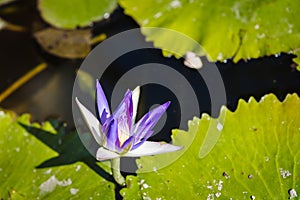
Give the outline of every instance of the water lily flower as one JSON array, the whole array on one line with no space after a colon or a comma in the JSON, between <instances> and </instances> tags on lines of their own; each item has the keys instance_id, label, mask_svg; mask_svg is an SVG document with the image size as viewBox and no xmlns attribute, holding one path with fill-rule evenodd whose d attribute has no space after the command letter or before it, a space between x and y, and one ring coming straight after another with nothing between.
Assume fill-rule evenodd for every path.
<instances>
[{"instance_id":1,"label":"water lily flower","mask_svg":"<svg viewBox=\"0 0 300 200\"><path fill-rule=\"evenodd\" d=\"M135 124L134 123L137 112L137 108L140 91L139 87L132 91L128 90L125 94L124 98L114 113L111 114L104 92L98 80L96 83L97 105L98 108L99 120L76 98L77 104L92 134L100 146L95 157L100 161L116 158L121 156L130 157L135 157L151 155L174 151L178 150L182 147L180 147L163 142L154 142L146 141L153 133L153 128L166 110L170 104L170 102L165 103L152 110L146 114Z\"/></svg>"},{"instance_id":2,"label":"water lily flower","mask_svg":"<svg viewBox=\"0 0 300 200\"><path fill-rule=\"evenodd\" d=\"M101 161L108 160L113 160L123 156L124 157L135 157L146 156L176 151L182 148L181 147L163 142L158 142L146 141L153 133L153 128L171 103L167 102L153 109L146 114L136 123L135 122L140 92L139 86L132 91L128 90L125 94L123 99L117 108L112 114L109 108L107 100L103 90L98 80L96 82L96 90L98 114L99 120L76 98L76 102L91 133L100 147L97 151L96 156L97 160Z\"/></svg>"}]
</instances>

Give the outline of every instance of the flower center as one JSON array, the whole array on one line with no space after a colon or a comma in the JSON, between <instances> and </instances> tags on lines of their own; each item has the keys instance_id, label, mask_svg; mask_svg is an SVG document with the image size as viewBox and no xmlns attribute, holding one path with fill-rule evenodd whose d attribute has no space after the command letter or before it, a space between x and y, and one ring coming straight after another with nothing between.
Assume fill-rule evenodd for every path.
<instances>
[{"instance_id":1,"label":"flower center","mask_svg":"<svg viewBox=\"0 0 300 200\"><path fill-rule=\"evenodd\" d=\"M130 129L126 119L125 118L127 117L122 117L122 118L118 120L118 140L119 138L120 147L127 141L130 136Z\"/></svg>"}]
</instances>

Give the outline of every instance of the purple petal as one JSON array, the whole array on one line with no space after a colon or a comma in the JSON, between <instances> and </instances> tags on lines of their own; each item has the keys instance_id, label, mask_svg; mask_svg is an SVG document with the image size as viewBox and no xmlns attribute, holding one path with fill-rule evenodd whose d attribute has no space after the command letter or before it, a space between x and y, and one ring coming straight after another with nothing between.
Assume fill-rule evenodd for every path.
<instances>
[{"instance_id":1,"label":"purple petal","mask_svg":"<svg viewBox=\"0 0 300 200\"><path fill-rule=\"evenodd\" d=\"M110 111L106 97L102 88L98 80L96 80L96 90L97 102L98 112L101 124L103 125L108 117L110 116Z\"/></svg>"},{"instance_id":2,"label":"purple petal","mask_svg":"<svg viewBox=\"0 0 300 200\"><path fill-rule=\"evenodd\" d=\"M130 122L132 122L133 110L132 93L130 90L126 90L128 91L126 92L123 99L117 108L114 112L113 115L115 119L118 118L119 120L120 116L124 116L124 120L126 116L126 120L130 120Z\"/></svg>"},{"instance_id":3,"label":"purple petal","mask_svg":"<svg viewBox=\"0 0 300 200\"><path fill-rule=\"evenodd\" d=\"M133 150L139 147L150 137L152 136L150 135L152 135L154 131L150 130L151 131L148 131L144 138L137 142L132 146L131 150Z\"/></svg>"},{"instance_id":4,"label":"purple petal","mask_svg":"<svg viewBox=\"0 0 300 200\"><path fill-rule=\"evenodd\" d=\"M102 129L105 134L106 132L106 140L105 147L110 150L114 151L119 152L120 150L118 143L118 125L115 120L111 117L110 118L106 120L105 124L104 124Z\"/></svg>"},{"instance_id":5,"label":"purple petal","mask_svg":"<svg viewBox=\"0 0 300 200\"><path fill-rule=\"evenodd\" d=\"M120 141L121 145L131 136L132 120L133 112L132 93L132 92L128 90L125 95L124 98L112 116L116 121L118 125L118 137Z\"/></svg>"},{"instance_id":6,"label":"purple petal","mask_svg":"<svg viewBox=\"0 0 300 200\"><path fill-rule=\"evenodd\" d=\"M107 134L106 135L107 137L106 146L104 146L108 149L119 153L124 151L123 146L125 145L123 144L128 145L127 141L128 141L131 135L132 117L132 95L131 91L128 90L125 95L124 98L116 110L106 121L103 126L102 131Z\"/></svg>"},{"instance_id":7,"label":"purple petal","mask_svg":"<svg viewBox=\"0 0 300 200\"><path fill-rule=\"evenodd\" d=\"M154 128L154 127L163 114L169 106L170 104L169 100L168 102L153 109L142 117L137 123L134 127L133 132L134 132L136 144L141 141L141 140L146 138L147 139L152 135L148 133Z\"/></svg>"}]
</instances>

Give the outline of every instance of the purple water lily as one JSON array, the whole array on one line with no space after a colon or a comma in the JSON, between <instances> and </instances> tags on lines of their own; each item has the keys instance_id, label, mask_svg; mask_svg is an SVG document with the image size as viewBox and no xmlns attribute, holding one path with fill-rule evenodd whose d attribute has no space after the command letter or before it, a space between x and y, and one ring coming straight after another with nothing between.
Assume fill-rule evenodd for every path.
<instances>
[{"instance_id":1,"label":"purple water lily","mask_svg":"<svg viewBox=\"0 0 300 200\"><path fill-rule=\"evenodd\" d=\"M181 147L163 142L156 142L146 141L153 133L153 128L171 103L167 102L153 109L142 117L136 124L134 123L136 117L140 91L139 86L132 91L128 90L125 94L123 99L117 109L111 114L106 97L102 88L98 80L96 82L97 106L98 108L99 120L84 106L83 106L76 97L76 102L92 134L97 142L100 146L95 157L100 161L118 158L122 156L127 157L136 157L159 154L163 153L176 151L182 148Z\"/></svg>"}]
</instances>

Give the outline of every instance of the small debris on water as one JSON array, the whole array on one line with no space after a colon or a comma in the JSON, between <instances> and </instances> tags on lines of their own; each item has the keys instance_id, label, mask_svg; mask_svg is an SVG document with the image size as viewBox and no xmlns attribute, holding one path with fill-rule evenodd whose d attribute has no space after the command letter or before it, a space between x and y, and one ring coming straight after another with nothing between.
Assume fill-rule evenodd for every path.
<instances>
[{"instance_id":1,"label":"small debris on water","mask_svg":"<svg viewBox=\"0 0 300 200\"><path fill-rule=\"evenodd\" d=\"M105 18L103 19L107 19L111 16L110 15L109 13L105 13L103 17Z\"/></svg>"},{"instance_id":2,"label":"small debris on water","mask_svg":"<svg viewBox=\"0 0 300 200\"><path fill-rule=\"evenodd\" d=\"M190 68L199 69L203 66L203 64L199 56L193 52L188 51L185 55L185 58L184 65Z\"/></svg>"}]
</instances>

